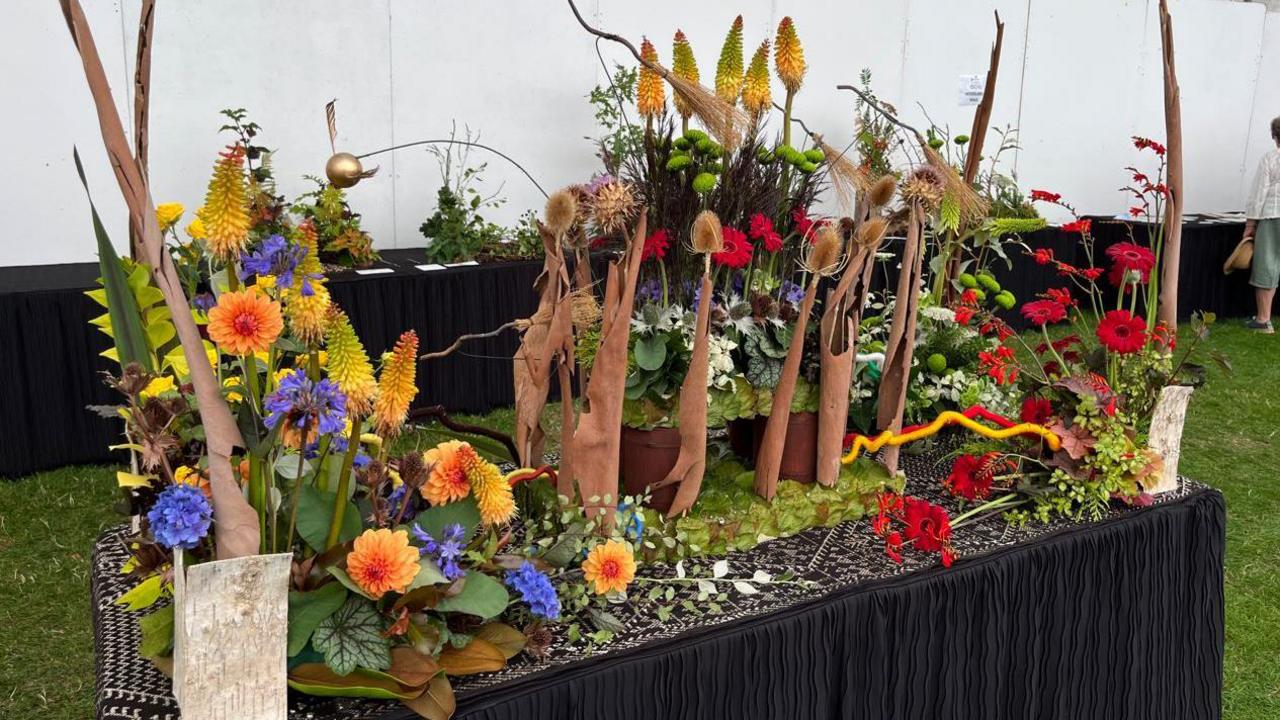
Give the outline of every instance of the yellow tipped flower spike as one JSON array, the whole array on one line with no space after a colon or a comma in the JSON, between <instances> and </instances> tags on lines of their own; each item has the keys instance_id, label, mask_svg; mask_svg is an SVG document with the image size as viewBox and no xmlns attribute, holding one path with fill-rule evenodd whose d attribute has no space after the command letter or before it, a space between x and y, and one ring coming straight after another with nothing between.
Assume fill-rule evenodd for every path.
<instances>
[{"instance_id":1,"label":"yellow tipped flower spike","mask_svg":"<svg viewBox=\"0 0 1280 720\"><path fill-rule=\"evenodd\" d=\"M740 14L735 19L726 37L719 59L715 81L715 90L718 97L731 105L736 104L743 82L743 20Z\"/></svg>"},{"instance_id":2,"label":"yellow tipped flower spike","mask_svg":"<svg viewBox=\"0 0 1280 720\"><path fill-rule=\"evenodd\" d=\"M516 511L512 488L497 466L475 454L470 454L463 459L463 469L477 503L482 523L489 526L505 524L514 516Z\"/></svg>"},{"instance_id":3,"label":"yellow tipped flower spike","mask_svg":"<svg viewBox=\"0 0 1280 720\"><path fill-rule=\"evenodd\" d=\"M796 92L801 86L806 69L806 65L802 47L798 38L792 19L788 16L783 18L778 27L775 42L775 68L779 78L788 91L792 93Z\"/></svg>"},{"instance_id":4,"label":"yellow tipped flower spike","mask_svg":"<svg viewBox=\"0 0 1280 720\"><path fill-rule=\"evenodd\" d=\"M247 241L250 224L245 175L243 169L244 149L237 145L220 154L209 183L204 206L200 215L204 225L210 249L216 256L225 261L235 259Z\"/></svg>"},{"instance_id":5,"label":"yellow tipped flower spike","mask_svg":"<svg viewBox=\"0 0 1280 720\"><path fill-rule=\"evenodd\" d=\"M392 437L398 434L405 421L409 406L418 391L415 382L417 360L418 338L414 331L410 330L402 334L382 367L374 410L374 423L378 434L384 437Z\"/></svg>"},{"instance_id":6,"label":"yellow tipped flower spike","mask_svg":"<svg viewBox=\"0 0 1280 720\"><path fill-rule=\"evenodd\" d=\"M357 418L368 414L372 408L377 386L369 359L346 315L335 307L331 307L326 338L328 358L327 369L329 378L335 382L346 396L349 417Z\"/></svg>"},{"instance_id":7,"label":"yellow tipped flower spike","mask_svg":"<svg viewBox=\"0 0 1280 720\"><path fill-rule=\"evenodd\" d=\"M312 348L323 339L328 323L328 310L330 303L330 295L326 287L321 264L318 258L318 240L314 226L308 220L296 227L298 242L307 250L295 272L296 277L307 278L311 291L309 295L302 293L302 282L296 282L282 293L286 318L295 337Z\"/></svg>"},{"instance_id":8,"label":"yellow tipped flower spike","mask_svg":"<svg viewBox=\"0 0 1280 720\"><path fill-rule=\"evenodd\" d=\"M673 62L672 73L695 84L700 82L699 72L691 46L682 31L676 30L673 42ZM679 94L675 93L673 97L677 110L685 122L693 114L693 110Z\"/></svg>"},{"instance_id":9,"label":"yellow tipped flower spike","mask_svg":"<svg viewBox=\"0 0 1280 720\"><path fill-rule=\"evenodd\" d=\"M665 88L661 75L642 64L639 70L637 85L637 104L639 112L643 117L652 118L659 116L665 111ZM656 50L650 41L646 38L642 41L641 54L645 61L655 63L659 62Z\"/></svg>"},{"instance_id":10,"label":"yellow tipped flower spike","mask_svg":"<svg viewBox=\"0 0 1280 720\"><path fill-rule=\"evenodd\" d=\"M743 106L754 118L758 118L770 109L772 102L770 87L769 60L769 40L762 43L753 56L746 74L742 94Z\"/></svg>"},{"instance_id":11,"label":"yellow tipped flower spike","mask_svg":"<svg viewBox=\"0 0 1280 720\"><path fill-rule=\"evenodd\" d=\"M842 463L849 464L856 460L862 452L874 452L887 445L898 446L934 435L947 425L956 424L987 438L999 440L1022 435L1034 434L1042 437L1052 450L1058 450L1061 445L1060 437L1044 426L1031 423L1023 423L1004 428L994 429L981 424L959 412L947 411L942 413L931 423L897 435L887 429L873 439L860 435L856 436L849 452L842 459Z\"/></svg>"}]
</instances>

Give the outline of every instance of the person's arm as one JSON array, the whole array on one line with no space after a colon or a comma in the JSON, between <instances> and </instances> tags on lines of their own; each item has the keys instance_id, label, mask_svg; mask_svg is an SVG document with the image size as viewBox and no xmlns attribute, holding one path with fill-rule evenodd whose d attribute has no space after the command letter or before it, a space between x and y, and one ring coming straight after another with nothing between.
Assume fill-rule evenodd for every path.
<instances>
[{"instance_id":1,"label":"person's arm","mask_svg":"<svg viewBox=\"0 0 1280 720\"><path fill-rule=\"evenodd\" d=\"M1245 215L1248 220L1246 224L1246 237L1252 237L1256 222L1261 216L1271 180L1270 164L1272 155L1269 153L1261 158L1256 169L1251 187L1251 191L1245 203Z\"/></svg>"},{"instance_id":2,"label":"person's arm","mask_svg":"<svg viewBox=\"0 0 1280 720\"><path fill-rule=\"evenodd\" d=\"M1250 218L1246 220L1243 236L1243 240L1252 240L1255 236L1257 224L1257 219Z\"/></svg>"}]
</instances>

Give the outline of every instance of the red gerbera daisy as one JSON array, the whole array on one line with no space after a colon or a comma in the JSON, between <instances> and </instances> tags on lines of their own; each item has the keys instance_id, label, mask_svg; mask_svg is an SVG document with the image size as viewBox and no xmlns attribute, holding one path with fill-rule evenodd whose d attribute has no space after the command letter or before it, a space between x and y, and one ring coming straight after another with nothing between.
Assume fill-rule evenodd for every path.
<instances>
[{"instance_id":1,"label":"red gerbera daisy","mask_svg":"<svg viewBox=\"0 0 1280 720\"><path fill-rule=\"evenodd\" d=\"M949 545L951 531L949 518L945 510L941 506L914 498L907 498L903 517L905 524L903 536L905 540L911 541L917 549L927 552L939 552Z\"/></svg>"},{"instance_id":2,"label":"red gerbera daisy","mask_svg":"<svg viewBox=\"0 0 1280 720\"><path fill-rule=\"evenodd\" d=\"M1139 352L1145 345L1147 340L1146 325L1142 319L1134 316L1127 310L1112 310L1107 313L1097 326L1096 335L1104 347L1113 352L1124 354Z\"/></svg>"},{"instance_id":3,"label":"red gerbera daisy","mask_svg":"<svg viewBox=\"0 0 1280 720\"><path fill-rule=\"evenodd\" d=\"M739 230L725 225L722 229L723 243L723 251L712 254L712 259L716 264L731 268L742 268L749 264L752 256L752 247L748 241L745 234Z\"/></svg>"},{"instance_id":4,"label":"red gerbera daisy","mask_svg":"<svg viewBox=\"0 0 1280 720\"><path fill-rule=\"evenodd\" d=\"M970 500L975 500L987 497L990 493L992 481L992 475L986 466L986 458L968 454L964 454L957 457L949 474L944 480L944 487L954 496Z\"/></svg>"},{"instance_id":5,"label":"red gerbera daisy","mask_svg":"<svg viewBox=\"0 0 1280 720\"><path fill-rule=\"evenodd\" d=\"M1033 324L1039 326L1060 322L1066 318L1066 309L1062 304L1053 300L1044 299L1028 302L1022 306L1021 311L1024 317Z\"/></svg>"},{"instance_id":6,"label":"red gerbera daisy","mask_svg":"<svg viewBox=\"0 0 1280 720\"><path fill-rule=\"evenodd\" d=\"M761 243L766 251L770 253L778 252L782 246L782 238L775 230L771 219L761 213L756 213L750 218L748 236Z\"/></svg>"},{"instance_id":7,"label":"red gerbera daisy","mask_svg":"<svg viewBox=\"0 0 1280 720\"><path fill-rule=\"evenodd\" d=\"M1023 422L1033 423L1043 425L1047 423L1053 413L1052 403L1047 399L1030 396L1024 399L1020 413L1020 417Z\"/></svg>"},{"instance_id":8,"label":"red gerbera daisy","mask_svg":"<svg viewBox=\"0 0 1280 720\"><path fill-rule=\"evenodd\" d=\"M1155 257L1150 249L1130 242L1122 242L1108 247L1106 251L1107 256L1112 259L1113 264L1109 277L1110 282L1118 288L1129 270L1139 274L1138 283L1146 283L1149 279L1149 275L1156 263Z\"/></svg>"}]
</instances>

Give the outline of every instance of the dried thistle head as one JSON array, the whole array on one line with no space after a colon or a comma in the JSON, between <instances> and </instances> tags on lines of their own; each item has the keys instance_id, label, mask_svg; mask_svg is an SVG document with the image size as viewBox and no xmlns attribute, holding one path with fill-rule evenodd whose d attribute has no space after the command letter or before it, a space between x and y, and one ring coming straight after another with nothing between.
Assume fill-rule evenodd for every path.
<instances>
[{"instance_id":1,"label":"dried thistle head","mask_svg":"<svg viewBox=\"0 0 1280 720\"><path fill-rule=\"evenodd\" d=\"M637 202L633 191L628 183L614 179L604 184L596 191L592 208L595 223L604 234L611 234L623 230L635 215L637 210Z\"/></svg>"},{"instance_id":2,"label":"dried thistle head","mask_svg":"<svg viewBox=\"0 0 1280 720\"><path fill-rule=\"evenodd\" d=\"M859 227L854 240L860 247L871 249L878 247L882 241L888 229L888 220L881 216L873 216Z\"/></svg>"},{"instance_id":3,"label":"dried thistle head","mask_svg":"<svg viewBox=\"0 0 1280 720\"><path fill-rule=\"evenodd\" d=\"M574 291L571 296L571 308L572 322L575 328L580 332L597 324L602 316L601 308L590 288L581 288Z\"/></svg>"},{"instance_id":4,"label":"dried thistle head","mask_svg":"<svg viewBox=\"0 0 1280 720\"><path fill-rule=\"evenodd\" d=\"M554 192L548 199L545 206L545 224L550 231L558 237L563 236L573 225L578 213L578 203L576 195L568 188Z\"/></svg>"},{"instance_id":5,"label":"dried thistle head","mask_svg":"<svg viewBox=\"0 0 1280 720\"><path fill-rule=\"evenodd\" d=\"M408 452L398 460L398 471L401 479L411 492L416 492L425 482L427 478L427 467L422 452Z\"/></svg>"},{"instance_id":6,"label":"dried thistle head","mask_svg":"<svg viewBox=\"0 0 1280 720\"><path fill-rule=\"evenodd\" d=\"M721 221L715 213L709 210L704 210L696 216L692 228L692 246L695 253L708 255L723 251L723 233Z\"/></svg>"},{"instance_id":7,"label":"dried thistle head","mask_svg":"<svg viewBox=\"0 0 1280 720\"><path fill-rule=\"evenodd\" d=\"M805 269L816 276L831 276L838 270L841 259L841 247L842 243L839 232L830 224L825 224L814 233L813 241L803 261Z\"/></svg>"},{"instance_id":8,"label":"dried thistle head","mask_svg":"<svg viewBox=\"0 0 1280 720\"><path fill-rule=\"evenodd\" d=\"M897 178L891 174L885 174L874 183L868 192L868 199L872 208L878 208L887 205L893 198L897 185Z\"/></svg>"},{"instance_id":9,"label":"dried thistle head","mask_svg":"<svg viewBox=\"0 0 1280 720\"><path fill-rule=\"evenodd\" d=\"M915 168L900 184L899 190L904 200L908 202L917 202L927 208L936 208L940 203L946 188L945 181L937 169L930 165L922 165Z\"/></svg>"}]
</instances>

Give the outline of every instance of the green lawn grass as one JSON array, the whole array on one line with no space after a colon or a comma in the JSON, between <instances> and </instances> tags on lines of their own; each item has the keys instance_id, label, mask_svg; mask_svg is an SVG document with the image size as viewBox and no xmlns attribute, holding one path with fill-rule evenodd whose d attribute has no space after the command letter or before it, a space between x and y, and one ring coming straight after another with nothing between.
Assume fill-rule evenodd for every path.
<instances>
[{"instance_id":1,"label":"green lawn grass","mask_svg":"<svg viewBox=\"0 0 1280 720\"><path fill-rule=\"evenodd\" d=\"M1236 368L1234 378L1211 372L1209 385L1196 393L1185 433L1182 472L1219 488L1226 494L1229 515L1226 578L1226 636L1224 715L1228 720L1272 720L1280 716L1280 526L1280 445L1280 336L1254 335L1237 326L1215 327L1212 345L1227 352ZM102 529L122 520L110 510L117 498L113 467L90 466L59 469L11 482L0 481L0 717L9 720L81 719L93 716L93 653L88 589L89 555L93 540ZM510 427L510 410L491 415L491 425ZM434 441L426 435L402 440L410 446ZM558 407L548 407L548 425L558 420Z\"/></svg>"}]
</instances>

